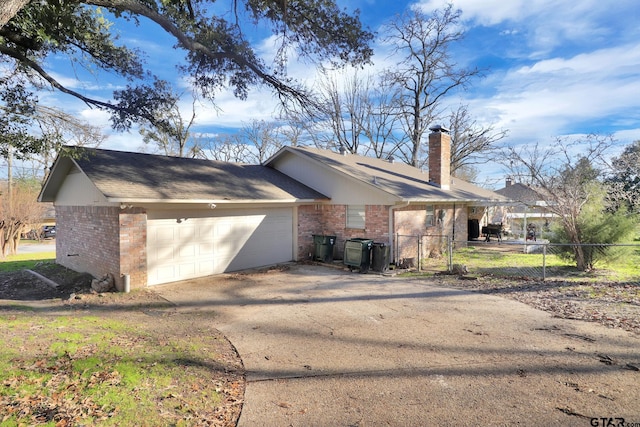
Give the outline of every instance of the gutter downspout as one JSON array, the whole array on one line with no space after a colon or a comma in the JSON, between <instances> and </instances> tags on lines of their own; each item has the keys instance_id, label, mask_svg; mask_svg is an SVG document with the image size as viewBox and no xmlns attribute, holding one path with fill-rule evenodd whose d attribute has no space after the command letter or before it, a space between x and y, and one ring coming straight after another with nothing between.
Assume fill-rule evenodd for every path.
<instances>
[{"instance_id":1,"label":"gutter downspout","mask_svg":"<svg viewBox=\"0 0 640 427\"><path fill-rule=\"evenodd\" d=\"M403 204L399 205L393 205L389 207L389 238L391 247L390 252L391 261L392 259L395 265L397 260L395 257L397 255L395 254L394 235L395 235L394 230L394 211L398 209L406 207L410 205L409 200Z\"/></svg>"}]
</instances>

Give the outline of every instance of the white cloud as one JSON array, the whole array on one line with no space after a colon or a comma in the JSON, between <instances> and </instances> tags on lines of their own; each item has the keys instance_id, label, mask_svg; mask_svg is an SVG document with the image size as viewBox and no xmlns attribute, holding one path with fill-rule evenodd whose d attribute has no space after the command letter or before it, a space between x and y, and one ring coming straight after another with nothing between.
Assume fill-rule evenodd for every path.
<instances>
[{"instance_id":1,"label":"white cloud","mask_svg":"<svg viewBox=\"0 0 640 427\"><path fill-rule=\"evenodd\" d=\"M462 10L462 19L470 26L478 25L488 27L505 25L508 27L507 34L516 33L528 35L525 41L531 50L539 56L544 52L564 46L567 41L579 43L593 43L597 41L604 44L613 35L619 35L618 29L626 25L635 26L633 15L628 11L637 11L636 0L620 0L614 4L597 0L584 0L577 2L560 2L553 0L486 0L481 2L476 0L453 0L454 7ZM424 0L414 4L426 11L442 9L450 0ZM636 31L626 35L630 41L638 35Z\"/></svg>"},{"instance_id":2,"label":"white cloud","mask_svg":"<svg viewBox=\"0 0 640 427\"><path fill-rule=\"evenodd\" d=\"M624 144L640 138L637 128L640 117L637 95L640 91L640 81L635 70L640 69L640 48L636 46L622 46L578 55L571 58L554 58L492 76L485 83L495 91L490 97L478 97L472 100L471 107L475 114L493 117L495 126L509 130L509 141L516 143L529 142L551 142L555 136L584 132L609 133L611 129L629 126L631 130L615 132Z\"/></svg>"}]
</instances>

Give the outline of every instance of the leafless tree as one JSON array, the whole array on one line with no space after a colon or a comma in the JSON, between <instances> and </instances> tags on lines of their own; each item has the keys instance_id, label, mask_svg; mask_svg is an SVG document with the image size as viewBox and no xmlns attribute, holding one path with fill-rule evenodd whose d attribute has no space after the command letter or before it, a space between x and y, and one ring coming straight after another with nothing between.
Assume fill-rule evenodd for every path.
<instances>
[{"instance_id":1,"label":"leafless tree","mask_svg":"<svg viewBox=\"0 0 640 427\"><path fill-rule=\"evenodd\" d=\"M398 129L399 116L396 110L396 103L394 97L394 93L384 79L378 78L370 86L365 107L364 121L361 125L362 131L368 142L368 147L365 153L380 158L386 158L393 157L407 143L407 135Z\"/></svg>"},{"instance_id":2,"label":"leafless tree","mask_svg":"<svg viewBox=\"0 0 640 427\"><path fill-rule=\"evenodd\" d=\"M596 135L589 135L579 140L570 140L566 138L557 138L554 143L543 146L538 144L516 147L507 147L504 156L505 164L515 176L527 176L531 185L540 193L540 200L546 200L546 209L558 218L570 243L574 244L575 259L579 270L584 270L587 266L581 242L581 232L579 222L580 215L587 204L598 195L602 188L598 184L599 171L595 166L604 165L605 154L612 145L612 138Z\"/></svg>"},{"instance_id":3,"label":"leafless tree","mask_svg":"<svg viewBox=\"0 0 640 427\"><path fill-rule=\"evenodd\" d=\"M195 124L196 116L196 106L197 98L194 97L191 105L191 113L184 117L177 102L172 103L168 108L162 109L160 113L162 117L157 118L156 123L163 123L163 126L152 126L149 124L144 124L140 126L139 131L143 138L144 143L155 145L155 151L168 156L185 157L196 157L199 149L195 142L191 137L191 128Z\"/></svg>"},{"instance_id":4,"label":"leafless tree","mask_svg":"<svg viewBox=\"0 0 640 427\"><path fill-rule=\"evenodd\" d=\"M50 168L57 154L68 146L84 146L97 147L107 139L101 128L93 125L75 116L69 114L60 109L39 105L35 109L33 116L33 123L32 136L41 141L40 147L37 152L29 153L24 153L19 157L20 163L12 166L15 177L22 179L30 179L34 178L45 179ZM10 156L7 156L8 163L11 163Z\"/></svg>"},{"instance_id":5,"label":"leafless tree","mask_svg":"<svg viewBox=\"0 0 640 427\"><path fill-rule=\"evenodd\" d=\"M435 11L429 16L415 9L399 16L388 25L385 31L387 35L385 41L394 46L400 58L399 62L386 72L386 79L392 83L398 103L398 112L401 125L410 142L408 149L403 151L406 162L419 168L425 160L422 152L423 138L429 127L442 110L442 99L456 89L465 87L472 78L480 73L477 68L471 69L458 68L451 56L451 48L462 39L464 34L459 23L461 11L457 10L450 4L443 9Z\"/></svg>"},{"instance_id":6,"label":"leafless tree","mask_svg":"<svg viewBox=\"0 0 640 427\"><path fill-rule=\"evenodd\" d=\"M302 128L310 141L318 148L331 149L342 148L352 153L358 153L363 135L362 125L365 119L369 78L361 79L357 72L345 78L345 74L338 75L324 68L313 92L314 102L309 104L304 108L293 108L285 109L283 115L290 126Z\"/></svg>"},{"instance_id":7,"label":"leafless tree","mask_svg":"<svg viewBox=\"0 0 640 427\"><path fill-rule=\"evenodd\" d=\"M236 139L239 144L247 147L245 163L261 164L267 160L270 156L274 154L283 146L283 142L279 134L278 128L276 122L268 122L261 120L255 120L243 127L236 136Z\"/></svg>"},{"instance_id":8,"label":"leafless tree","mask_svg":"<svg viewBox=\"0 0 640 427\"><path fill-rule=\"evenodd\" d=\"M508 131L502 130L496 130L492 125L486 126L481 125L469 114L467 105L460 105L456 110L452 111L449 117L449 128L451 132L451 171L452 175L462 178L463 174L468 176L474 165L485 163L489 156L496 155L499 151L496 143L506 137Z\"/></svg>"},{"instance_id":9,"label":"leafless tree","mask_svg":"<svg viewBox=\"0 0 640 427\"><path fill-rule=\"evenodd\" d=\"M249 148L244 144L240 143L236 134L223 134L215 136L206 136L202 135L197 137L198 141L198 152L196 157L220 161L240 163L246 163L250 155Z\"/></svg>"},{"instance_id":10,"label":"leafless tree","mask_svg":"<svg viewBox=\"0 0 640 427\"><path fill-rule=\"evenodd\" d=\"M50 167L57 154L60 150L62 145L78 146L98 147L109 137L103 133L102 129L63 111L59 109L40 105L36 109L37 113L36 120L41 134L47 137L46 139L50 142L48 148L38 155L30 157L36 162L42 165L45 169Z\"/></svg>"},{"instance_id":11,"label":"leafless tree","mask_svg":"<svg viewBox=\"0 0 640 427\"><path fill-rule=\"evenodd\" d=\"M398 145L404 142L397 125L398 117L396 113L392 90L377 76L355 71L348 75L325 72L314 94L315 99L314 108L284 110L283 117L291 129L296 129L291 145L303 145L312 144L319 148L330 149L343 148L349 152L375 156L379 158L388 157L398 150Z\"/></svg>"},{"instance_id":12,"label":"leafless tree","mask_svg":"<svg viewBox=\"0 0 640 427\"><path fill-rule=\"evenodd\" d=\"M305 128L302 123L296 123L289 118L281 117L280 133L281 141L283 145L296 146L308 146L310 141L308 135L305 131Z\"/></svg>"},{"instance_id":13,"label":"leafless tree","mask_svg":"<svg viewBox=\"0 0 640 427\"><path fill-rule=\"evenodd\" d=\"M3 189L0 201L0 258L4 257L8 254L16 254L22 232L26 231L26 227L31 226L39 227L48 206L37 202L37 197L40 187L39 182L32 179L30 180L21 180L12 185L11 188Z\"/></svg>"},{"instance_id":14,"label":"leafless tree","mask_svg":"<svg viewBox=\"0 0 640 427\"><path fill-rule=\"evenodd\" d=\"M480 173L480 171L478 168L471 165L464 165L457 168L454 175L455 177L468 182L472 182L476 183Z\"/></svg>"}]
</instances>

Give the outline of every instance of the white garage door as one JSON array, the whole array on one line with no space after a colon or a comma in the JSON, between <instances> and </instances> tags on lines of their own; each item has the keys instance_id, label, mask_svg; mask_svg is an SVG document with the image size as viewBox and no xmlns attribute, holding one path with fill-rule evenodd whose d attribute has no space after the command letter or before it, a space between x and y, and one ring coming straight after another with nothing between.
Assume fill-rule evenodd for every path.
<instances>
[{"instance_id":1,"label":"white garage door","mask_svg":"<svg viewBox=\"0 0 640 427\"><path fill-rule=\"evenodd\" d=\"M293 208L269 208L271 209L217 210L213 211L173 212L154 211L148 213L147 251L148 285L159 284L290 261L293 259ZM203 218L203 214L216 215Z\"/></svg>"}]
</instances>

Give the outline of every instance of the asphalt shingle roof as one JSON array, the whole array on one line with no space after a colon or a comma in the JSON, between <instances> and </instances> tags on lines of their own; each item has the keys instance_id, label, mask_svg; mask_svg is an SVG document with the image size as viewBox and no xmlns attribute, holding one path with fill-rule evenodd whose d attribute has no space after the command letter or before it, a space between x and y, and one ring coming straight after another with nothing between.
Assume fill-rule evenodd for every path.
<instances>
[{"instance_id":1,"label":"asphalt shingle roof","mask_svg":"<svg viewBox=\"0 0 640 427\"><path fill-rule=\"evenodd\" d=\"M529 203L533 203L537 201L543 200L542 196L534 189L530 186L519 183L514 183L496 191L496 193L500 194L504 196L517 201Z\"/></svg>"},{"instance_id":2,"label":"asphalt shingle roof","mask_svg":"<svg viewBox=\"0 0 640 427\"><path fill-rule=\"evenodd\" d=\"M380 190L396 196L403 200L415 201L426 200L449 201L453 202L460 201L476 202L485 201L506 202L509 200L501 195L457 178L453 178L449 190L443 189L429 182L428 173L417 168L398 161L391 162L387 160L351 154L344 155L336 152L306 147L287 147L282 150L307 157L343 173L357 180L375 185ZM277 154L267 164L278 156Z\"/></svg>"},{"instance_id":3,"label":"asphalt shingle roof","mask_svg":"<svg viewBox=\"0 0 640 427\"><path fill-rule=\"evenodd\" d=\"M261 165L249 165L198 159L193 159L110 150L83 148L78 150L83 154L75 162L105 196L112 199L173 200L276 201L299 199L308 200L323 200L327 197L275 170Z\"/></svg>"}]
</instances>

